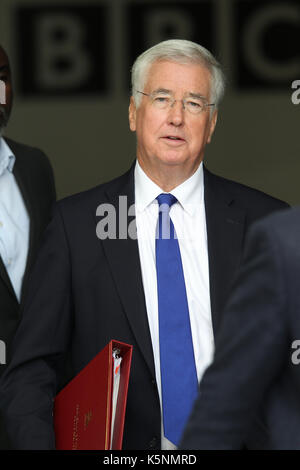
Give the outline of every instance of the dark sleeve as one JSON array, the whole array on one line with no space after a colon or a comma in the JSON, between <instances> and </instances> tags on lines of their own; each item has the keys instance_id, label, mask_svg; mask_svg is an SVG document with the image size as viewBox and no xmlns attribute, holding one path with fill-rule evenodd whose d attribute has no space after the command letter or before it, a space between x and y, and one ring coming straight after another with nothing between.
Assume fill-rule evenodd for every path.
<instances>
[{"instance_id":1,"label":"dark sleeve","mask_svg":"<svg viewBox=\"0 0 300 470\"><path fill-rule=\"evenodd\" d=\"M4 415L9 436L15 449L53 449L55 445L52 417L53 398L57 391L57 386L60 376L61 368L70 337L72 320L70 256L62 218L57 206L51 221L45 233L37 261L33 270L27 298L19 327L13 342L12 351L12 359L0 382L0 408Z\"/></svg>"},{"instance_id":2,"label":"dark sleeve","mask_svg":"<svg viewBox=\"0 0 300 470\"><path fill-rule=\"evenodd\" d=\"M288 350L287 306L285 299L285 274L281 259L281 249L273 235L264 229L264 225L260 222L250 233L246 247L245 258L238 279L224 313L223 320L216 341L214 362L206 371L200 384L199 395L184 434L180 447L182 449L238 449L243 447L264 393L279 372Z\"/></svg>"}]
</instances>

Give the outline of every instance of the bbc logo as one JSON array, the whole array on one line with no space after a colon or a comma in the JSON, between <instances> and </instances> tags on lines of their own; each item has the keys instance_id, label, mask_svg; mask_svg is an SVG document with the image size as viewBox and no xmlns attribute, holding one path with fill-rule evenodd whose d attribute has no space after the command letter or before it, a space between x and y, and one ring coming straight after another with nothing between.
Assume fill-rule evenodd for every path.
<instances>
[{"instance_id":1,"label":"bbc logo","mask_svg":"<svg viewBox=\"0 0 300 470\"><path fill-rule=\"evenodd\" d=\"M19 92L24 95L48 96L59 95L106 94L112 91L112 64L114 60L112 44L115 32L111 21L112 15L112 2L103 0L100 4L61 3L56 5L45 2L41 5L20 5L16 10L17 53L19 77ZM231 22L234 28L230 31L232 48L231 54L234 65L231 86L242 91L246 90L287 89L292 81L300 75L300 7L299 0L290 0L286 2L270 0L228 0L231 5ZM210 1L148 1L140 2L128 0L120 5L123 37L119 40L126 45L122 62L124 82L124 93L129 91L129 70L136 56L149 47L162 40L181 37L200 43L212 51L222 63L218 48L218 41L222 41L217 26L216 1Z\"/></svg>"},{"instance_id":2,"label":"bbc logo","mask_svg":"<svg viewBox=\"0 0 300 470\"><path fill-rule=\"evenodd\" d=\"M111 30L108 26L111 15L111 2L106 2L99 5L85 3L84 5L61 4L56 6L50 4L21 6L16 10L17 51L19 78L19 91L25 95L68 95L109 93L112 80L109 80L112 48ZM210 1L196 2L129 3L122 16L126 25L127 40L128 48L124 62L127 70L124 76L129 78L129 70L136 56L147 48L164 39L175 37L183 37L200 43L210 49L214 49L212 31L213 10ZM199 29L198 18L207 18ZM128 91L129 81L125 79L124 90Z\"/></svg>"}]
</instances>

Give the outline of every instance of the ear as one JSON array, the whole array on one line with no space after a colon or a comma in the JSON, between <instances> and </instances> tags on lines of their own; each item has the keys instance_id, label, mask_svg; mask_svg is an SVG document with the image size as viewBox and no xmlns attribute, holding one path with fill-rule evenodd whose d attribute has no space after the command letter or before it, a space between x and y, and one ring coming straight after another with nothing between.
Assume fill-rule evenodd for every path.
<instances>
[{"instance_id":1,"label":"ear","mask_svg":"<svg viewBox=\"0 0 300 470\"><path fill-rule=\"evenodd\" d=\"M137 131L136 130L136 107L135 102L133 97L132 95L130 99L129 112L129 122L130 130L133 132Z\"/></svg>"},{"instance_id":2,"label":"ear","mask_svg":"<svg viewBox=\"0 0 300 470\"><path fill-rule=\"evenodd\" d=\"M217 122L218 110L215 110L210 120L210 125L209 132L208 136L207 143L210 143L211 141L212 136L215 129L216 123Z\"/></svg>"}]
</instances>

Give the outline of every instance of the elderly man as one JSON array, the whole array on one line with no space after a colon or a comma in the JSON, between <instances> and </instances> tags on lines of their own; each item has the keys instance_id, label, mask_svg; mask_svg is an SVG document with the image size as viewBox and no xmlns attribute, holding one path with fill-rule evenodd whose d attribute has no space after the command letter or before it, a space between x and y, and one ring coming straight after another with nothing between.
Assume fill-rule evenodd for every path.
<instances>
[{"instance_id":1,"label":"elderly man","mask_svg":"<svg viewBox=\"0 0 300 470\"><path fill-rule=\"evenodd\" d=\"M123 441L125 449L171 449L176 447L197 393L197 384L212 358L214 336L240 260L245 232L253 221L287 205L262 193L216 176L205 169L202 163L206 144L210 142L217 120L217 109L224 90L224 79L219 64L205 48L186 40L169 40L156 45L139 56L132 69L132 96L129 109L130 128L137 136L137 159L126 174L112 181L58 203L45 237L31 281L23 318L15 340L13 361L2 382L1 406L5 410L8 425L16 447L26 449L50 449L56 447L52 419L52 400L58 389L63 359L71 353L73 374L77 373L113 338L132 344L134 348ZM115 231L104 216L113 205L119 225ZM129 206L128 233L124 235L124 220ZM136 231L130 230L135 220ZM124 196L127 201L124 215Z\"/></svg>"},{"instance_id":2,"label":"elderly man","mask_svg":"<svg viewBox=\"0 0 300 470\"><path fill-rule=\"evenodd\" d=\"M28 274L35 257L40 238L43 231L50 219L51 207L56 198L53 172L47 157L41 151L16 142L2 136L9 119L11 113L13 98L11 71L8 56L0 45L0 78L5 96L1 94L0 115L0 340L5 346L5 356L0 365L0 375L2 374L10 358L10 344L20 319L20 305L23 301L28 279ZM4 431L1 430L3 423L0 416L0 449L8 446Z\"/></svg>"}]
</instances>

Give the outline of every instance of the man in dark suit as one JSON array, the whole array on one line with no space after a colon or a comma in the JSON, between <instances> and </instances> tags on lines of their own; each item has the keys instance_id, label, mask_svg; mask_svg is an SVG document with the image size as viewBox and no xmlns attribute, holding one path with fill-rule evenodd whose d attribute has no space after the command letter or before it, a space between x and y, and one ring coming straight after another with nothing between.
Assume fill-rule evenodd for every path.
<instances>
[{"instance_id":1,"label":"man in dark suit","mask_svg":"<svg viewBox=\"0 0 300 470\"><path fill-rule=\"evenodd\" d=\"M224 90L223 74L218 63L208 51L197 44L182 40L171 40L158 44L141 55L134 64L132 74L132 93L129 110L130 129L137 134L137 160L126 174L110 182L59 202L48 227L32 277L22 322L15 339L13 361L2 382L0 402L16 447L26 449L50 449L56 447L52 419L52 399L58 391L65 357L70 357L75 375L113 338L133 345L133 360L129 388L123 445L124 449L172 449L176 446L190 406L199 381L205 367L210 363L213 351L213 333L218 330L223 305L227 298L241 257L245 233L253 221L287 205L258 191L213 175L203 167L204 148L211 139L217 119L217 107ZM170 229L170 237L163 237L164 220ZM187 375L192 385L180 388ZM167 353L172 352L169 363ZM186 355L187 347L192 357Z\"/></svg>"},{"instance_id":2,"label":"man in dark suit","mask_svg":"<svg viewBox=\"0 0 300 470\"><path fill-rule=\"evenodd\" d=\"M300 303L299 285L300 271L300 208L293 208L270 216L254 224L248 235L244 260L234 289L225 309L221 326L216 338L215 358L212 365L207 369L201 382L199 396L185 431L181 445L181 449L240 449L245 441L250 449L289 449L300 450L300 317L299 313Z\"/></svg>"},{"instance_id":3,"label":"man in dark suit","mask_svg":"<svg viewBox=\"0 0 300 470\"><path fill-rule=\"evenodd\" d=\"M11 71L8 58L4 50L0 45L0 79L5 85L5 103L0 104L0 338L3 349L3 353L0 363L0 376L10 359L10 344L20 319L20 306L23 302L27 286L29 272L36 254L41 235L50 219L51 206L56 198L53 172L46 155L39 150L18 143L10 139L2 137L3 132L8 122L12 107L13 97ZM0 417L0 448L6 448L8 444L2 427L3 423Z\"/></svg>"}]
</instances>

